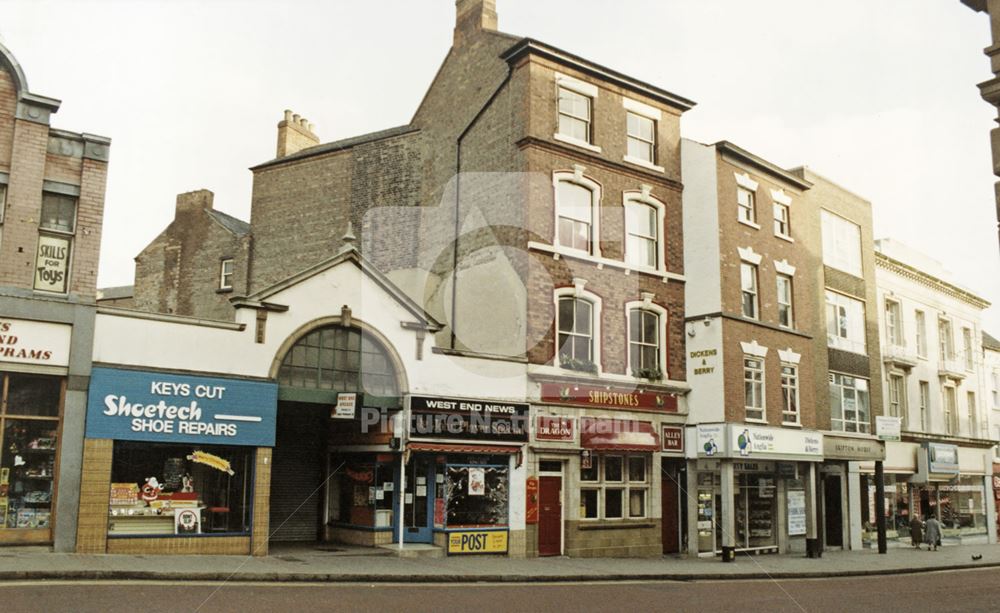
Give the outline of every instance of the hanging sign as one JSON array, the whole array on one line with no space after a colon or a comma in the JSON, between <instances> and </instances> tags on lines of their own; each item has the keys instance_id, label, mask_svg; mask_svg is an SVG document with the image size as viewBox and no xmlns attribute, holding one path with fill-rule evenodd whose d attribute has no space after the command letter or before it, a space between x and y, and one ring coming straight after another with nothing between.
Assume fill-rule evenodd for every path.
<instances>
[{"instance_id":1,"label":"hanging sign","mask_svg":"<svg viewBox=\"0 0 1000 613\"><path fill-rule=\"evenodd\" d=\"M331 414L331 419L354 419L356 410L357 398L357 393L346 393L342 392L337 394L337 402Z\"/></svg>"},{"instance_id":2,"label":"hanging sign","mask_svg":"<svg viewBox=\"0 0 1000 613\"><path fill-rule=\"evenodd\" d=\"M574 419L570 417L539 415L536 418L536 422L535 439L541 441L549 441L572 442L575 440L574 424Z\"/></svg>"},{"instance_id":3,"label":"hanging sign","mask_svg":"<svg viewBox=\"0 0 1000 613\"><path fill-rule=\"evenodd\" d=\"M92 371L87 407L86 438L144 441L257 446L274 446L277 403L277 384L265 382L96 367Z\"/></svg>"},{"instance_id":4,"label":"hanging sign","mask_svg":"<svg viewBox=\"0 0 1000 613\"><path fill-rule=\"evenodd\" d=\"M65 294L67 289L70 254L70 240L64 237L45 235L39 235L35 269L34 290Z\"/></svg>"},{"instance_id":5,"label":"hanging sign","mask_svg":"<svg viewBox=\"0 0 1000 613\"><path fill-rule=\"evenodd\" d=\"M680 426L673 426L663 425L661 438L663 451L667 452L684 453L684 429Z\"/></svg>"},{"instance_id":6,"label":"hanging sign","mask_svg":"<svg viewBox=\"0 0 1000 613\"><path fill-rule=\"evenodd\" d=\"M0 318L0 361L43 365L68 366L72 329L69 325L8 318Z\"/></svg>"},{"instance_id":7,"label":"hanging sign","mask_svg":"<svg viewBox=\"0 0 1000 613\"><path fill-rule=\"evenodd\" d=\"M889 416L876 416L876 428L877 438L882 441L901 441L901 418Z\"/></svg>"}]
</instances>

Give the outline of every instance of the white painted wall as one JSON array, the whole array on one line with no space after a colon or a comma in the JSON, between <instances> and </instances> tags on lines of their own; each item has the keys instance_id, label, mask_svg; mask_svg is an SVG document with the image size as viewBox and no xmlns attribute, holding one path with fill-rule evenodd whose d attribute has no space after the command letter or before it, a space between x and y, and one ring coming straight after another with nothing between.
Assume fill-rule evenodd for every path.
<instances>
[{"instance_id":1,"label":"white painted wall","mask_svg":"<svg viewBox=\"0 0 1000 613\"><path fill-rule=\"evenodd\" d=\"M681 139L681 154L682 180L684 185L683 198L685 284L685 306L686 316L697 316L721 311L721 285L717 174L717 154L714 146L706 145L687 139Z\"/></svg>"},{"instance_id":2,"label":"white painted wall","mask_svg":"<svg viewBox=\"0 0 1000 613\"><path fill-rule=\"evenodd\" d=\"M685 323L687 381L692 388L686 398L689 424L720 422L725 419L725 391L723 377L723 364L722 329L723 321L719 316ZM706 357L697 357L700 352L712 350L716 352L714 356ZM709 367L715 368L712 372L695 374L697 370Z\"/></svg>"}]
</instances>

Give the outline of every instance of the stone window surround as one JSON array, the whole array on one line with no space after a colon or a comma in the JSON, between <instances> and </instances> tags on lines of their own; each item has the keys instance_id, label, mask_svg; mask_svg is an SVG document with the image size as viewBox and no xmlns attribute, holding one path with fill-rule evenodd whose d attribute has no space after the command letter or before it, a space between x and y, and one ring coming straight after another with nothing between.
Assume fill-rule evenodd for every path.
<instances>
[{"instance_id":1,"label":"stone window surround","mask_svg":"<svg viewBox=\"0 0 1000 613\"><path fill-rule=\"evenodd\" d=\"M597 368L596 376L600 376L603 370L602 359L602 300L600 296L585 289L586 280L574 277L573 285L554 289L553 295L553 332L554 336L553 341L554 348L553 363L554 367L560 368L559 341L559 328L558 315L560 298L571 297L582 299L590 303L592 307L592 351L593 361Z\"/></svg>"},{"instance_id":2,"label":"stone window surround","mask_svg":"<svg viewBox=\"0 0 1000 613\"><path fill-rule=\"evenodd\" d=\"M580 253L601 258L600 212L603 192L603 186L595 180L584 175L585 167L579 164L575 164L572 171L561 170L553 171L553 237L552 244L569 253ZM591 251L586 252L561 245L559 241L559 211L558 192L559 184L564 181L570 182L588 189L592 193L591 222Z\"/></svg>"},{"instance_id":3,"label":"stone window surround","mask_svg":"<svg viewBox=\"0 0 1000 613\"><path fill-rule=\"evenodd\" d=\"M623 246L623 259L630 267L646 271L654 271L661 274L666 273L664 249L666 245L665 219L666 207L665 203L651 195L651 186L642 183L639 191L631 190L623 192L623 227L625 231ZM657 254L657 264L655 268L628 263L628 230L626 208L631 201L651 206L656 210L657 236L656 244Z\"/></svg>"},{"instance_id":4,"label":"stone window surround","mask_svg":"<svg viewBox=\"0 0 1000 613\"><path fill-rule=\"evenodd\" d=\"M626 153L623 157L623 161L651 170L662 173L665 172L665 167L655 164L655 153L658 142L656 129L662 119L662 113L659 109L635 100L623 96L622 100L623 108L627 111L654 121L654 140L653 144L654 154L654 161L649 161L632 157Z\"/></svg>"},{"instance_id":5,"label":"stone window surround","mask_svg":"<svg viewBox=\"0 0 1000 613\"><path fill-rule=\"evenodd\" d=\"M556 71L555 75L556 95L556 107L557 119L559 112L559 89L565 89L589 98L591 102L590 113L592 126L594 115L594 107L600 91L597 86ZM602 148L590 142L581 140L573 137L561 134L558 130L558 122L552 139L589 150L596 153L602 153Z\"/></svg>"},{"instance_id":6,"label":"stone window surround","mask_svg":"<svg viewBox=\"0 0 1000 613\"><path fill-rule=\"evenodd\" d=\"M760 345L755 338L750 342L740 342L744 360L747 358L759 359L761 376L760 387L760 399L761 405L759 409L761 412L761 418L745 418L746 422L751 423L767 423L766 394L766 356L768 352L768 348ZM757 410L757 407L748 407L746 398L744 398L744 411L750 409ZM744 387L746 383L746 366L743 362L743 373Z\"/></svg>"},{"instance_id":7,"label":"stone window surround","mask_svg":"<svg viewBox=\"0 0 1000 613\"><path fill-rule=\"evenodd\" d=\"M668 313L667 309L653 301L653 293L642 292L640 301L625 302L626 343L627 347L626 358L626 376L635 377L632 368L631 360L630 311L635 308L656 313L659 319L658 326L659 360L664 380L668 380L667 343L667 335Z\"/></svg>"}]
</instances>

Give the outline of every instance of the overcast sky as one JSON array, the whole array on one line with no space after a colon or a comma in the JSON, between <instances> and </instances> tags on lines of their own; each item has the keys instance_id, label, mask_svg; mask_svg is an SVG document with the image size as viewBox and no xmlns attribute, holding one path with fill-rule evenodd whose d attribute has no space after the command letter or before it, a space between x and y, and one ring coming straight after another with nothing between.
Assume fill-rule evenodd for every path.
<instances>
[{"instance_id":1,"label":"overcast sky","mask_svg":"<svg viewBox=\"0 0 1000 613\"><path fill-rule=\"evenodd\" d=\"M955 279L994 303L1000 303L1000 275L989 140L993 114L975 86L992 76L982 49L989 44L988 19L954 0L619 0L497 0L501 30L538 39L695 100L699 105L682 118L682 135L705 142L726 139L786 168L804 164L873 202L876 237L891 236L934 257L955 273ZM21 63L33 92L64 100L52 123L59 128L110 136L113 140L99 281L101 286L131 284L134 256L172 220L175 194L204 187L216 193L216 208L249 221L251 177L248 167L274 157L276 125L287 107L309 119L324 142L407 123L450 46L454 17L454 0L381 0L377 2L79 1L0 0L0 38ZM1000 335L1000 307L987 312L986 329Z\"/></svg>"}]
</instances>

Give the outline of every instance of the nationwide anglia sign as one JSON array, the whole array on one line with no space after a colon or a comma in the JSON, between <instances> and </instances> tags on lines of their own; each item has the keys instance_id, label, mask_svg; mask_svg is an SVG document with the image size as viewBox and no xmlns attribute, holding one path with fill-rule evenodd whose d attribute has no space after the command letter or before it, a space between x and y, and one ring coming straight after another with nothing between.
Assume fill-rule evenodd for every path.
<instances>
[{"instance_id":1,"label":"nationwide anglia sign","mask_svg":"<svg viewBox=\"0 0 1000 613\"><path fill-rule=\"evenodd\" d=\"M511 442L527 442L529 435L529 404L503 401L415 396L410 397L410 437L417 438L472 439Z\"/></svg>"},{"instance_id":2,"label":"nationwide anglia sign","mask_svg":"<svg viewBox=\"0 0 1000 613\"><path fill-rule=\"evenodd\" d=\"M96 367L92 371L88 400L86 438L142 441L255 446L274 446L277 404L277 384L265 382Z\"/></svg>"}]
</instances>

